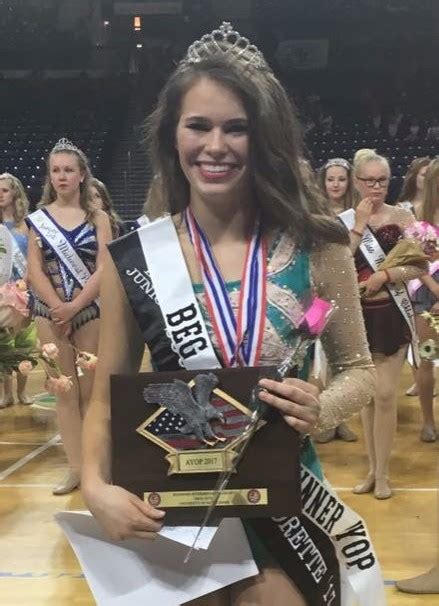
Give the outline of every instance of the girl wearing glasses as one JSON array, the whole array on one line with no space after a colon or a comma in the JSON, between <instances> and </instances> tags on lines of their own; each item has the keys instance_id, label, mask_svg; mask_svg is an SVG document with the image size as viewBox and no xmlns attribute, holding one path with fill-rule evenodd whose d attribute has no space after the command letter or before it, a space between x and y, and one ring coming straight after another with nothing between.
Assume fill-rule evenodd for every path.
<instances>
[{"instance_id":1,"label":"girl wearing glasses","mask_svg":"<svg viewBox=\"0 0 439 606\"><path fill-rule=\"evenodd\" d=\"M363 291L362 306L370 349L377 371L378 380L373 405L362 410L362 417L369 460L369 472L365 480L353 488L356 494L372 492L377 499L386 499L393 496L389 481L389 462L396 429L397 418L396 407L396 389L408 347L414 336L414 314L407 296L394 297L389 290L396 285L421 276L424 272L418 267L407 265L379 271L373 270L379 263L370 248L371 240L376 254L377 247L386 255L391 251L401 237L405 228L415 220L411 212L403 208L386 204L386 200L390 178L390 168L387 159L370 149L361 149L354 156L354 184L361 198L354 214L353 227L350 232L352 253L354 253L358 279Z\"/></svg>"}]
</instances>

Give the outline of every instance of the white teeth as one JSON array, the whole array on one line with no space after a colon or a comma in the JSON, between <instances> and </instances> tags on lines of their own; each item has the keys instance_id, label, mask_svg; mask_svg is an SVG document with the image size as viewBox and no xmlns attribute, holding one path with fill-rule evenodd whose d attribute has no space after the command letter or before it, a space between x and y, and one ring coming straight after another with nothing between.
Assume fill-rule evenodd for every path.
<instances>
[{"instance_id":1,"label":"white teeth","mask_svg":"<svg viewBox=\"0 0 439 606\"><path fill-rule=\"evenodd\" d=\"M226 172L230 170L232 168L228 165L224 165L216 164L218 165L205 164L201 164L201 167L209 172L218 172L216 173Z\"/></svg>"}]
</instances>

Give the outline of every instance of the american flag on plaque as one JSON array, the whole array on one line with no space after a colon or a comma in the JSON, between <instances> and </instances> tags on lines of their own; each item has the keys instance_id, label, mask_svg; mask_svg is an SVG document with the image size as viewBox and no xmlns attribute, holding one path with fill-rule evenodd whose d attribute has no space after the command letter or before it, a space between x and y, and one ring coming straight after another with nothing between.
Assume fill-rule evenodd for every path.
<instances>
[{"instance_id":1,"label":"american flag on plaque","mask_svg":"<svg viewBox=\"0 0 439 606\"><path fill-rule=\"evenodd\" d=\"M213 446L217 449L228 449L238 442L243 432L249 423L252 411L221 389L213 389L209 398L209 403L218 414L218 418L209 422L214 437L208 440L199 438L188 427L188 415L176 413L175 403L167 406L165 401L166 395L157 397L159 408L137 428L137 432L169 452L183 451L206 450L206 446ZM186 384L196 396L193 380Z\"/></svg>"}]
</instances>

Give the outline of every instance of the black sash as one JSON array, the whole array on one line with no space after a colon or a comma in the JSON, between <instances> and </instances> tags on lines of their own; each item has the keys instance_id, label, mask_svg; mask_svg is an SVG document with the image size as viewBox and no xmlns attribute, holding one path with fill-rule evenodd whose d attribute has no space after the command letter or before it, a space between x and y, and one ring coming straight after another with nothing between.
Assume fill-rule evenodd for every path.
<instances>
[{"instance_id":1,"label":"black sash","mask_svg":"<svg viewBox=\"0 0 439 606\"><path fill-rule=\"evenodd\" d=\"M310 606L341 606L340 577L339 564L334 546L330 538L305 516L300 516L276 521L266 518L247 520L245 526L258 564L263 566L274 559L282 568L302 593ZM119 274L131 307L151 356L154 368L159 371L179 370L179 356L173 351L171 339L166 335L165 324L161 310L156 300L153 287L142 251L138 233L132 232L111 243L109 249Z\"/></svg>"},{"instance_id":2,"label":"black sash","mask_svg":"<svg viewBox=\"0 0 439 606\"><path fill-rule=\"evenodd\" d=\"M142 251L137 231L134 231L112 242L108 246L126 293L135 318L138 324L146 344L150 352L155 370L166 371L180 369L179 357L172 347L172 343L166 332L165 322L160 308L155 298L154 291Z\"/></svg>"}]
</instances>

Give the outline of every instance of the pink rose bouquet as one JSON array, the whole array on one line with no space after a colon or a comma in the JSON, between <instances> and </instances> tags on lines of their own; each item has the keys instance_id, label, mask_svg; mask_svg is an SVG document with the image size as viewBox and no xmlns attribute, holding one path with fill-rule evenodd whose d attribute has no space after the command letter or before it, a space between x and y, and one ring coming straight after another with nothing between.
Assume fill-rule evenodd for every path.
<instances>
[{"instance_id":1,"label":"pink rose bouquet","mask_svg":"<svg viewBox=\"0 0 439 606\"><path fill-rule=\"evenodd\" d=\"M73 385L70 377L66 377L62 372L57 360L59 353L58 347L53 343L45 343L40 346L37 342L35 325L29 322L28 295L26 284L22 279L18 281L6 283L0 287L0 377L15 371L27 377L40 361L45 366L46 376L46 387L50 393L59 394L66 393ZM80 351L74 348L77 358L78 374L84 370L94 370L97 363L97 357L93 354Z\"/></svg>"},{"instance_id":2,"label":"pink rose bouquet","mask_svg":"<svg viewBox=\"0 0 439 606\"><path fill-rule=\"evenodd\" d=\"M439 252L439 228L425 221L416 221L404 230L404 235L407 239L416 241L420 246L422 250L428 257L430 261L436 260Z\"/></svg>"}]
</instances>

